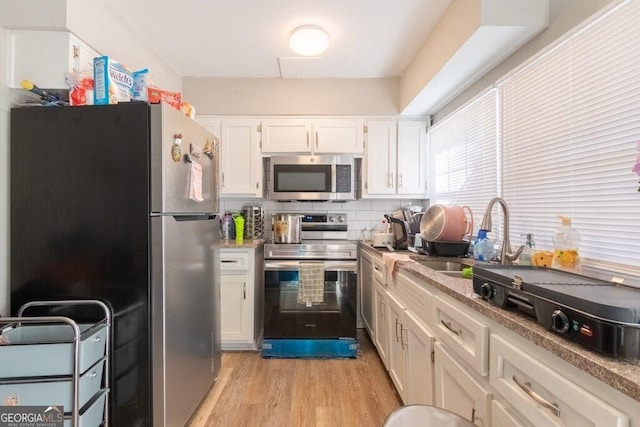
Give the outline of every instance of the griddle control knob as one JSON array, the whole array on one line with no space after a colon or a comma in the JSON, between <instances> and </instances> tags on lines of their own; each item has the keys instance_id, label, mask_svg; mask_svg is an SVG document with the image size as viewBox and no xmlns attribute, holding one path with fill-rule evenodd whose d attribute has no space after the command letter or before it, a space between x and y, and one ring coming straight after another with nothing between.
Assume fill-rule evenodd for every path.
<instances>
[{"instance_id":1,"label":"griddle control knob","mask_svg":"<svg viewBox=\"0 0 640 427\"><path fill-rule=\"evenodd\" d=\"M566 333L570 328L570 323L567 315L560 310L554 310L551 316L551 328L556 331L560 333Z\"/></svg>"},{"instance_id":2,"label":"griddle control knob","mask_svg":"<svg viewBox=\"0 0 640 427\"><path fill-rule=\"evenodd\" d=\"M487 282L485 282L481 285L480 289L480 293L481 297L487 300L489 300L494 297L495 291L491 284Z\"/></svg>"}]
</instances>

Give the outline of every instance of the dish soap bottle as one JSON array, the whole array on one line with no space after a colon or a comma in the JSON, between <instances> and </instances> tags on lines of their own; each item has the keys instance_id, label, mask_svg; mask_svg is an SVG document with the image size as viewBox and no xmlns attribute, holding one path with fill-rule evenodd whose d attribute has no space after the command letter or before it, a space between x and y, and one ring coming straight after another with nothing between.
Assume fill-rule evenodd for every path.
<instances>
[{"instance_id":1,"label":"dish soap bottle","mask_svg":"<svg viewBox=\"0 0 640 427\"><path fill-rule=\"evenodd\" d=\"M519 265L532 265L532 258L535 251L535 243L533 237L534 237L532 233L526 233L526 240L524 249L519 258Z\"/></svg>"},{"instance_id":2,"label":"dish soap bottle","mask_svg":"<svg viewBox=\"0 0 640 427\"><path fill-rule=\"evenodd\" d=\"M561 221L561 225L556 231L553 236L554 251L552 263L552 267L576 272L581 270L579 255L578 251L581 239L580 233L571 226L571 219L563 216L557 216Z\"/></svg>"}]
</instances>

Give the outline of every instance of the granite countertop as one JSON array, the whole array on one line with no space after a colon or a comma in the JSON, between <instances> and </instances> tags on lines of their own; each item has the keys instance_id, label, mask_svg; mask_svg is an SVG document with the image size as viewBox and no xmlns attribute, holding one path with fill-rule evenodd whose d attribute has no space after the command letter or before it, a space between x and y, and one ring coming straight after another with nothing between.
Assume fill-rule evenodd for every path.
<instances>
[{"instance_id":1,"label":"granite countertop","mask_svg":"<svg viewBox=\"0 0 640 427\"><path fill-rule=\"evenodd\" d=\"M265 244L266 240L264 239L244 239L242 244L237 244L234 239L220 239L220 249L255 249L259 248Z\"/></svg>"},{"instance_id":2,"label":"granite countertop","mask_svg":"<svg viewBox=\"0 0 640 427\"><path fill-rule=\"evenodd\" d=\"M473 292L471 280L458 278L445 275L411 260L409 256L414 254L410 252L404 251L391 253L396 259L395 268L404 270L430 285L526 339L550 352L558 357L635 400L640 402L640 360L630 361L613 358L588 349L545 329L532 318L520 312L507 310L489 303ZM361 243L361 248L366 248L368 252L380 257L389 251L379 251L367 244ZM462 259L463 262L473 263L472 259Z\"/></svg>"}]
</instances>

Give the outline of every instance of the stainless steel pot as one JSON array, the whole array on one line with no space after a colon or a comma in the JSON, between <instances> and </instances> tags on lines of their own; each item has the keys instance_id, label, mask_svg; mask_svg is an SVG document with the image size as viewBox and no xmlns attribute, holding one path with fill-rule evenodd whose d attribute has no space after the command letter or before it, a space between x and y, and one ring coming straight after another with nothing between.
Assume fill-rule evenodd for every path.
<instances>
[{"instance_id":1,"label":"stainless steel pot","mask_svg":"<svg viewBox=\"0 0 640 427\"><path fill-rule=\"evenodd\" d=\"M428 208L422 217L420 224L420 230L423 240L430 242L459 242L471 236L473 228L473 216L470 208L466 206L461 207L436 204Z\"/></svg>"},{"instance_id":2,"label":"stainless steel pot","mask_svg":"<svg viewBox=\"0 0 640 427\"><path fill-rule=\"evenodd\" d=\"M301 243L302 227L302 215L291 213L276 213L272 215L272 238L274 243L284 243L288 244L293 243Z\"/></svg>"}]
</instances>

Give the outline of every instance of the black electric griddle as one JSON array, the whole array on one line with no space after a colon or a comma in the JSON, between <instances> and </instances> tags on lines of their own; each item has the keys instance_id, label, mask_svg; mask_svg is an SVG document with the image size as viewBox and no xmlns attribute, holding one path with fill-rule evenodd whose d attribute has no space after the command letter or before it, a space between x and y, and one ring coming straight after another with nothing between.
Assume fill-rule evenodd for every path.
<instances>
[{"instance_id":1,"label":"black electric griddle","mask_svg":"<svg viewBox=\"0 0 640 427\"><path fill-rule=\"evenodd\" d=\"M473 266L473 286L474 292L496 305L509 309L516 309L536 318L539 323L546 328L595 350L614 357L633 359L640 359L640 289L632 288L569 272L541 267L487 264Z\"/></svg>"}]
</instances>

